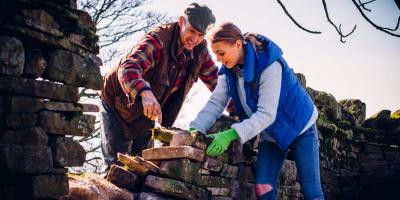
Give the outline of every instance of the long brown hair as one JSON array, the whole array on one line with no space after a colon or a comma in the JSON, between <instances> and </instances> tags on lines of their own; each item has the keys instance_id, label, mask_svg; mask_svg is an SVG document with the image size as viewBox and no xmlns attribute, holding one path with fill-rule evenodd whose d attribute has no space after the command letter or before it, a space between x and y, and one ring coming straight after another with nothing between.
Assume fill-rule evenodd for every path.
<instances>
[{"instance_id":1,"label":"long brown hair","mask_svg":"<svg viewBox=\"0 0 400 200\"><path fill-rule=\"evenodd\" d=\"M244 36L241 31L236 25L231 22L226 22L224 23L223 23L218 26L214 27L208 37L209 41L212 43L220 42L221 41L233 44L238 40L240 40L244 43L249 42L251 42L255 49L259 50L263 49L263 43L257 40L257 34L253 33L246 33Z\"/></svg>"},{"instance_id":2,"label":"long brown hair","mask_svg":"<svg viewBox=\"0 0 400 200\"><path fill-rule=\"evenodd\" d=\"M243 35L241 31L237 26L230 22L225 22L216 27L214 27L208 37L209 41L212 43L214 43L222 41L232 44L233 44L238 40L244 41L244 39Z\"/></svg>"}]
</instances>

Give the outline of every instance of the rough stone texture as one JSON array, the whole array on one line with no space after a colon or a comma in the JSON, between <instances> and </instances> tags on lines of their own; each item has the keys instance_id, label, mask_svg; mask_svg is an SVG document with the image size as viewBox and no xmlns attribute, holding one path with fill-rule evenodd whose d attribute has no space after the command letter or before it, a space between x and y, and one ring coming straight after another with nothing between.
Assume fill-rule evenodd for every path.
<instances>
[{"instance_id":1,"label":"rough stone texture","mask_svg":"<svg viewBox=\"0 0 400 200\"><path fill-rule=\"evenodd\" d=\"M155 193L149 192L141 192L139 195L138 200L172 200L172 198L166 197Z\"/></svg>"},{"instance_id":2,"label":"rough stone texture","mask_svg":"<svg viewBox=\"0 0 400 200\"><path fill-rule=\"evenodd\" d=\"M231 197L237 199L256 200L257 198L255 192L255 188L254 184L238 181L233 181L232 184L232 190Z\"/></svg>"},{"instance_id":3,"label":"rough stone texture","mask_svg":"<svg viewBox=\"0 0 400 200\"><path fill-rule=\"evenodd\" d=\"M226 178L236 179L238 172L238 167L232 165L226 164L224 164L222 170L220 174L223 177L228 177Z\"/></svg>"},{"instance_id":4,"label":"rough stone texture","mask_svg":"<svg viewBox=\"0 0 400 200\"><path fill-rule=\"evenodd\" d=\"M4 136L0 136L0 143L6 144L25 145L46 146L48 141L48 137L44 131L39 127L32 127L34 128L30 128L13 131L10 130L5 132Z\"/></svg>"},{"instance_id":5,"label":"rough stone texture","mask_svg":"<svg viewBox=\"0 0 400 200\"><path fill-rule=\"evenodd\" d=\"M43 108L44 106L43 100L41 99L36 98L27 96L12 96L5 98L5 106L7 106L8 111L12 113L30 113L35 112Z\"/></svg>"},{"instance_id":6,"label":"rough stone texture","mask_svg":"<svg viewBox=\"0 0 400 200\"><path fill-rule=\"evenodd\" d=\"M175 160L171 160L163 161L161 162L159 172L162 174L174 179L181 180L190 183L195 184L200 179L200 175L199 171L200 167L200 162L192 161L188 159L177 159Z\"/></svg>"},{"instance_id":7,"label":"rough stone texture","mask_svg":"<svg viewBox=\"0 0 400 200\"><path fill-rule=\"evenodd\" d=\"M55 112L43 111L40 115L40 123L44 130L50 133L63 135L84 136L89 136L93 132L94 128L95 120L95 116L91 115L80 115L79 113L73 112L59 113Z\"/></svg>"},{"instance_id":8,"label":"rough stone texture","mask_svg":"<svg viewBox=\"0 0 400 200\"><path fill-rule=\"evenodd\" d=\"M10 37L0 36L0 74L19 76L22 75L24 67L25 56L24 51L24 47L21 41L16 38L12 37Z\"/></svg>"},{"instance_id":9,"label":"rough stone texture","mask_svg":"<svg viewBox=\"0 0 400 200\"><path fill-rule=\"evenodd\" d=\"M24 9L21 11L23 16L16 15L15 17L16 21L26 25L27 26L40 31L53 35L57 37L62 37L63 33L59 30L59 23L55 22L54 18L45 11L44 10L32 9Z\"/></svg>"},{"instance_id":10,"label":"rough stone texture","mask_svg":"<svg viewBox=\"0 0 400 200\"><path fill-rule=\"evenodd\" d=\"M253 170L251 166L241 165L239 167L238 174L237 176L239 181L254 183L255 183L255 167Z\"/></svg>"},{"instance_id":11,"label":"rough stone texture","mask_svg":"<svg viewBox=\"0 0 400 200\"><path fill-rule=\"evenodd\" d=\"M208 134L217 133L217 132L224 131L230 129L232 124L238 122L238 121L231 117L225 115L221 115L211 127L207 131Z\"/></svg>"},{"instance_id":12,"label":"rough stone texture","mask_svg":"<svg viewBox=\"0 0 400 200\"><path fill-rule=\"evenodd\" d=\"M148 161L143 160L141 157L137 156L133 157L125 154L117 153L117 157L120 162L126 166L127 166L127 168L133 172L143 176L147 175L149 173L158 173L159 170L157 166L154 164Z\"/></svg>"},{"instance_id":13,"label":"rough stone texture","mask_svg":"<svg viewBox=\"0 0 400 200\"><path fill-rule=\"evenodd\" d=\"M139 180L139 176L121 167L114 164L113 164L110 169L109 173L107 175L107 180L119 187L122 188L124 188L130 191L133 191Z\"/></svg>"},{"instance_id":14,"label":"rough stone texture","mask_svg":"<svg viewBox=\"0 0 400 200\"><path fill-rule=\"evenodd\" d=\"M230 188L226 188L212 187L207 187L207 191L208 190L210 191L212 196L229 196L231 191L231 189Z\"/></svg>"},{"instance_id":15,"label":"rough stone texture","mask_svg":"<svg viewBox=\"0 0 400 200\"><path fill-rule=\"evenodd\" d=\"M21 128L25 128L32 127L36 125L38 121L38 117L37 114L33 113L21 113L17 114L11 114L5 115L5 123L6 127L14 129Z\"/></svg>"},{"instance_id":16,"label":"rough stone texture","mask_svg":"<svg viewBox=\"0 0 400 200\"><path fill-rule=\"evenodd\" d=\"M9 145L0 146L0 149L3 149L0 152L0 158L4 159L1 163L5 163L5 170L12 172L29 174L44 173L48 172L53 168L53 163L51 151L49 147L36 146L28 145L25 146Z\"/></svg>"},{"instance_id":17,"label":"rough stone texture","mask_svg":"<svg viewBox=\"0 0 400 200\"><path fill-rule=\"evenodd\" d=\"M42 76L46 68L47 64L47 63L40 50L41 49L36 49L32 50L26 51L25 61L24 70L24 75L26 75L30 77L37 78Z\"/></svg>"},{"instance_id":18,"label":"rough stone texture","mask_svg":"<svg viewBox=\"0 0 400 200\"><path fill-rule=\"evenodd\" d=\"M205 161L202 164L202 168L213 171L219 171L221 170L223 166L223 162L221 162L221 161L210 157L206 157Z\"/></svg>"},{"instance_id":19,"label":"rough stone texture","mask_svg":"<svg viewBox=\"0 0 400 200\"><path fill-rule=\"evenodd\" d=\"M178 181L171 179L164 178L148 175L150 176L147 176L145 184L150 188L160 193L165 194L184 199L197 199L201 200L205 199L209 199L210 193L205 189L189 184Z\"/></svg>"},{"instance_id":20,"label":"rough stone texture","mask_svg":"<svg viewBox=\"0 0 400 200\"><path fill-rule=\"evenodd\" d=\"M182 158L186 158L197 161L203 161L205 155L204 151L193 147L187 146L181 146L177 147L162 147L143 150L142 155L145 160L164 160Z\"/></svg>"},{"instance_id":21,"label":"rough stone texture","mask_svg":"<svg viewBox=\"0 0 400 200\"><path fill-rule=\"evenodd\" d=\"M229 179L221 177L213 176L202 175L200 181L199 185L201 186L210 187L222 187L227 188L231 187L231 181Z\"/></svg>"},{"instance_id":22,"label":"rough stone texture","mask_svg":"<svg viewBox=\"0 0 400 200\"><path fill-rule=\"evenodd\" d=\"M52 136L50 139L50 145L52 149L53 158L54 166L57 167L65 167L82 166L84 163L86 156L86 152L82 146L71 138L60 137L56 136Z\"/></svg>"},{"instance_id":23,"label":"rough stone texture","mask_svg":"<svg viewBox=\"0 0 400 200\"><path fill-rule=\"evenodd\" d=\"M106 180L99 175L95 174L85 174L83 175L69 175L69 193L59 198L61 200L117 200L115 199L122 200L134 200L133 194L124 189L119 188Z\"/></svg>"},{"instance_id":24,"label":"rough stone texture","mask_svg":"<svg viewBox=\"0 0 400 200\"><path fill-rule=\"evenodd\" d=\"M20 94L30 95L38 97L70 102L77 102L79 99L78 88L48 81L35 80L31 79L24 78L20 78L5 76L0 76L0 91L15 93Z\"/></svg>"},{"instance_id":25,"label":"rough stone texture","mask_svg":"<svg viewBox=\"0 0 400 200\"><path fill-rule=\"evenodd\" d=\"M100 73L99 66L89 58L85 59L80 56L64 50L55 50L51 55L48 62L48 66L45 72L44 77L48 79L65 83L76 86L80 86L97 90L101 89L103 85L102 78Z\"/></svg>"},{"instance_id":26,"label":"rough stone texture","mask_svg":"<svg viewBox=\"0 0 400 200\"><path fill-rule=\"evenodd\" d=\"M308 92L313 99L315 104L320 112L322 112L326 114L328 118L329 119L335 121L341 120L342 117L341 108L340 104L336 101L335 97L331 94L324 92L313 90L310 88L308 88Z\"/></svg>"},{"instance_id":27,"label":"rough stone texture","mask_svg":"<svg viewBox=\"0 0 400 200\"><path fill-rule=\"evenodd\" d=\"M188 131L176 131L172 136L172 138L170 142L170 146L192 146L201 149L205 150L207 146L205 140L206 140L205 135L200 133L196 131L190 134Z\"/></svg>"},{"instance_id":28,"label":"rough stone texture","mask_svg":"<svg viewBox=\"0 0 400 200\"><path fill-rule=\"evenodd\" d=\"M351 114L354 119L355 123L355 125L360 126L363 124L366 118L366 104L363 102L357 99L345 99L345 100L338 101L340 105Z\"/></svg>"}]
</instances>

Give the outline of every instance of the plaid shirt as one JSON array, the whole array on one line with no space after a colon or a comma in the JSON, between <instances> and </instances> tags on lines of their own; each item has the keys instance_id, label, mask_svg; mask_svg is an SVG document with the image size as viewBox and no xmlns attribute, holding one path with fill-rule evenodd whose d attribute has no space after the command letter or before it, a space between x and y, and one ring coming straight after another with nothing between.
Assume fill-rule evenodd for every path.
<instances>
[{"instance_id":1,"label":"plaid shirt","mask_svg":"<svg viewBox=\"0 0 400 200\"><path fill-rule=\"evenodd\" d=\"M161 55L161 46L159 41L155 38L149 35L140 42L140 43L122 63L120 63L120 67L118 70L118 78L124 92L130 95L131 98L135 99L140 92L151 89L150 83L143 79L142 75L147 72L150 68L157 67L157 63ZM218 69L210 55L207 56L202 65L199 73L199 77L212 92L217 84L218 74ZM185 53L181 44L178 44L179 48L177 51L177 57L179 61L177 66L179 70L175 78L174 86L169 95L177 90L186 76L186 71L185 69L189 60L193 58L193 52L191 51Z\"/></svg>"}]
</instances>

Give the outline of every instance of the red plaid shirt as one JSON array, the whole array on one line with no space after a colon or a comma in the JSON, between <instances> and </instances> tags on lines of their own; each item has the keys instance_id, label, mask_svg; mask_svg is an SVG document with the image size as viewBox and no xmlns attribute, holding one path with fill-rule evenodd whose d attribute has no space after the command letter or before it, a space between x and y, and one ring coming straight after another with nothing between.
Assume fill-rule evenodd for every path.
<instances>
[{"instance_id":1,"label":"red plaid shirt","mask_svg":"<svg viewBox=\"0 0 400 200\"><path fill-rule=\"evenodd\" d=\"M150 89L151 87L147 81L143 79L142 75L147 72L151 68L156 67L161 54L161 46L159 41L155 38L149 35L142 40L138 46L133 49L131 53L124 62L120 63L121 66L118 70L118 78L124 92L129 95L134 99L141 91ZM204 61L199 73L199 77L212 92L217 84L218 68L215 64L210 55L207 55L207 57ZM191 51L185 53L181 44L177 45L181 48L177 50L178 66L179 71L175 80L174 86L170 93L175 92L179 87L186 76L186 69L188 61L193 58L193 52Z\"/></svg>"}]
</instances>

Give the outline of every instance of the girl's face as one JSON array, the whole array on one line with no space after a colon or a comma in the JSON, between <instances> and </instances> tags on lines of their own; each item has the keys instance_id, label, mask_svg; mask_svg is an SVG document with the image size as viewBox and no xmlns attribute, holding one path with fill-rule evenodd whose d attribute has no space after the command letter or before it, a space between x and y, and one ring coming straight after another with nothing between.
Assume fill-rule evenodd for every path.
<instances>
[{"instance_id":1,"label":"girl's face","mask_svg":"<svg viewBox=\"0 0 400 200\"><path fill-rule=\"evenodd\" d=\"M217 61L220 62L228 68L231 69L237 64L242 64L243 62L243 57L242 42L241 40L237 40L236 42L232 44L228 42L222 41L216 42L211 44L211 47L214 53L217 57Z\"/></svg>"}]
</instances>

